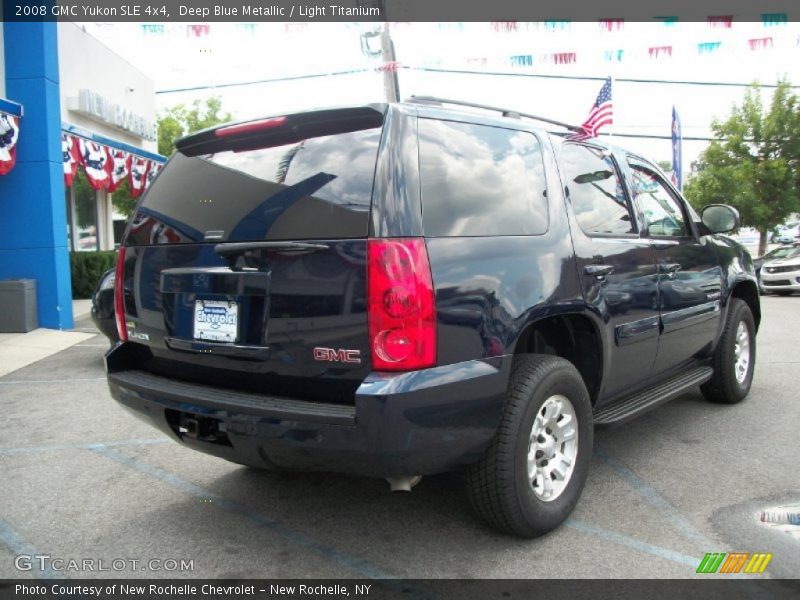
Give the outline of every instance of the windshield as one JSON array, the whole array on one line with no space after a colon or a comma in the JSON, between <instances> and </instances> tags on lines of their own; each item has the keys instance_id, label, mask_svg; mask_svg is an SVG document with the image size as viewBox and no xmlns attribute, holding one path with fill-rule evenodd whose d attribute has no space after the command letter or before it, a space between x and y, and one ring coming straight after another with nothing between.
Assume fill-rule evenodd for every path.
<instances>
[{"instance_id":1,"label":"windshield","mask_svg":"<svg viewBox=\"0 0 800 600\"><path fill-rule=\"evenodd\" d=\"M359 131L309 138L293 144L237 152L226 151L188 157L179 152L173 156L140 203L130 225L127 245L195 243L208 239L233 242L265 240L362 238L367 236L372 187L381 129L377 127Z\"/></svg>"},{"instance_id":2,"label":"windshield","mask_svg":"<svg viewBox=\"0 0 800 600\"><path fill-rule=\"evenodd\" d=\"M800 256L800 247L788 247L784 248L779 248L772 251L765 256L766 259L773 260L791 258L795 258Z\"/></svg>"}]
</instances>

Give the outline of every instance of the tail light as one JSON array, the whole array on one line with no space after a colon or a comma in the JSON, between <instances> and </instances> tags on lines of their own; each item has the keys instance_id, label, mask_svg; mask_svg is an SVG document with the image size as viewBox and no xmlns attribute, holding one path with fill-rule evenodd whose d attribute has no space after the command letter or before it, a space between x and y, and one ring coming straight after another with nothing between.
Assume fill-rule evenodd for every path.
<instances>
[{"instance_id":1,"label":"tail light","mask_svg":"<svg viewBox=\"0 0 800 600\"><path fill-rule=\"evenodd\" d=\"M429 261L425 243L422 238L400 238L396 239L368 239L368 310L373 369L378 370L404 371L430 367L436 365L436 317L434 292Z\"/></svg>"},{"instance_id":2,"label":"tail light","mask_svg":"<svg viewBox=\"0 0 800 600\"><path fill-rule=\"evenodd\" d=\"M120 340L124 342L128 340L127 330L125 320L125 310L123 290L124 286L124 267L126 248L122 246L118 250L118 255L115 276L115 287L114 291L115 307L115 316L118 335Z\"/></svg>"}]
</instances>

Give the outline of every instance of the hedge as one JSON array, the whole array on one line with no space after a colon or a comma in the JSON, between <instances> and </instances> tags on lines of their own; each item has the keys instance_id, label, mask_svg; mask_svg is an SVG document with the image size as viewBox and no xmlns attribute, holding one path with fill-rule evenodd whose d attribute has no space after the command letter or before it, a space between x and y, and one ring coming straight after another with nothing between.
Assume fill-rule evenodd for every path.
<instances>
[{"instance_id":1,"label":"hedge","mask_svg":"<svg viewBox=\"0 0 800 600\"><path fill-rule=\"evenodd\" d=\"M70 258L72 285L72 299L90 298L96 287L102 274L109 269L115 267L117 253L113 251L99 251L95 252L70 252Z\"/></svg>"}]
</instances>

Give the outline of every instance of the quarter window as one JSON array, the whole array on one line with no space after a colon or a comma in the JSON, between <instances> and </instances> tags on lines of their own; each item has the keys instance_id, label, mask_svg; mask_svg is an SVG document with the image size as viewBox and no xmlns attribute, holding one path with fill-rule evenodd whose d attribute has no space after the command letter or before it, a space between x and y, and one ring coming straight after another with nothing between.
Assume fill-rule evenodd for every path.
<instances>
[{"instance_id":1,"label":"quarter window","mask_svg":"<svg viewBox=\"0 0 800 600\"><path fill-rule=\"evenodd\" d=\"M631 165L633 174L633 182L634 194L647 224L649 235L656 237L687 237L687 229L685 217L678 200L672 195L658 176L654 173L637 165Z\"/></svg>"},{"instance_id":2,"label":"quarter window","mask_svg":"<svg viewBox=\"0 0 800 600\"><path fill-rule=\"evenodd\" d=\"M562 160L570 201L580 227L586 234L630 234L635 232L633 215L614 161L606 152L600 149L578 144L567 143L562 146Z\"/></svg>"},{"instance_id":3,"label":"quarter window","mask_svg":"<svg viewBox=\"0 0 800 600\"><path fill-rule=\"evenodd\" d=\"M545 233L548 226L546 182L542 151L539 140L529 132L479 125L420 118L419 125L420 168L424 229L427 236L480 236L533 235Z\"/></svg>"}]
</instances>

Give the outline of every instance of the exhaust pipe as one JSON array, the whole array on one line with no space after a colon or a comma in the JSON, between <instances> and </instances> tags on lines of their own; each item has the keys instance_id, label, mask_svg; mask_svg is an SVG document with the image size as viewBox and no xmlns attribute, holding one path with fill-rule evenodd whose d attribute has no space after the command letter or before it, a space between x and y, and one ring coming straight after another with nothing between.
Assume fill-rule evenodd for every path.
<instances>
[{"instance_id":1,"label":"exhaust pipe","mask_svg":"<svg viewBox=\"0 0 800 600\"><path fill-rule=\"evenodd\" d=\"M386 478L390 485L391 492L408 492L422 480L422 476L418 475L416 476L400 477Z\"/></svg>"}]
</instances>

